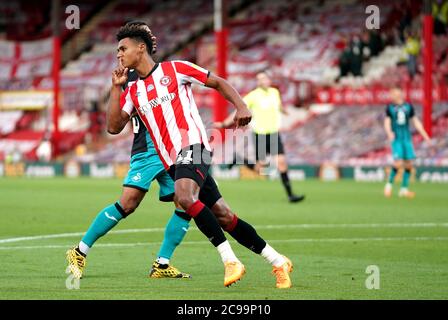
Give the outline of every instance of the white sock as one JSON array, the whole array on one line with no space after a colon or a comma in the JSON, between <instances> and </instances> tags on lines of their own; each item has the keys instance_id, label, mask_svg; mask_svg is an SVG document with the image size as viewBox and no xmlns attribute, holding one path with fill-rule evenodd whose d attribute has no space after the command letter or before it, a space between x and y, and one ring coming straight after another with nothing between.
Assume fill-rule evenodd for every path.
<instances>
[{"instance_id":1,"label":"white sock","mask_svg":"<svg viewBox=\"0 0 448 320\"><path fill-rule=\"evenodd\" d=\"M156 261L158 262L156 263L162 264L166 264L168 265L170 261L169 259L161 257L158 257Z\"/></svg>"},{"instance_id":2,"label":"white sock","mask_svg":"<svg viewBox=\"0 0 448 320\"><path fill-rule=\"evenodd\" d=\"M227 240L216 247L221 256L223 263L230 262L228 261L235 262L240 262L234 253L231 247L229 242Z\"/></svg>"},{"instance_id":3,"label":"white sock","mask_svg":"<svg viewBox=\"0 0 448 320\"><path fill-rule=\"evenodd\" d=\"M285 263L286 261L282 255L280 254L268 244L266 244L265 248L262 250L261 255L272 265L276 267L279 267Z\"/></svg>"},{"instance_id":4,"label":"white sock","mask_svg":"<svg viewBox=\"0 0 448 320\"><path fill-rule=\"evenodd\" d=\"M82 241L81 240L78 246L79 249L83 254L87 255L89 250L90 250L90 247Z\"/></svg>"}]
</instances>

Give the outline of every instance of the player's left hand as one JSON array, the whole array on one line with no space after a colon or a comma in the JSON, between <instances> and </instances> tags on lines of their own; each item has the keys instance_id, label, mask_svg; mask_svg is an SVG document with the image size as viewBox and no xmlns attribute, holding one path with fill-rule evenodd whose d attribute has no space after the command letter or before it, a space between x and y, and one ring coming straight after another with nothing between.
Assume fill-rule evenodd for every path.
<instances>
[{"instance_id":1,"label":"player's left hand","mask_svg":"<svg viewBox=\"0 0 448 320\"><path fill-rule=\"evenodd\" d=\"M240 110L237 110L234 119L234 123L235 123L237 128L247 126L245 125L249 124L252 118L252 115L249 109L247 107Z\"/></svg>"}]
</instances>

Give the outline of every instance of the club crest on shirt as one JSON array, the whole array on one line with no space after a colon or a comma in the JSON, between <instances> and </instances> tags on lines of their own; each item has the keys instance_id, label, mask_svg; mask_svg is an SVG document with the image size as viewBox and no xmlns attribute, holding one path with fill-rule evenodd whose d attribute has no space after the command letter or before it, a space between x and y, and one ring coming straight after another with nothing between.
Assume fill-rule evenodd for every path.
<instances>
[{"instance_id":1,"label":"club crest on shirt","mask_svg":"<svg viewBox=\"0 0 448 320\"><path fill-rule=\"evenodd\" d=\"M171 82L171 78L169 76L165 76L160 79L160 84L164 86L168 86Z\"/></svg>"}]
</instances>

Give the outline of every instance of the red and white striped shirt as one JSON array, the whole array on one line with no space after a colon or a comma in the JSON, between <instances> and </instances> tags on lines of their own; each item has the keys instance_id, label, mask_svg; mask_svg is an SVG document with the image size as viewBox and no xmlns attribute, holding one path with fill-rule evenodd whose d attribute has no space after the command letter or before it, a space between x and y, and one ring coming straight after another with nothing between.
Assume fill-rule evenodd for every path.
<instances>
[{"instance_id":1,"label":"red and white striped shirt","mask_svg":"<svg viewBox=\"0 0 448 320\"><path fill-rule=\"evenodd\" d=\"M191 87L192 83L204 85L209 75L208 71L194 64L184 61L173 61L159 63L155 65L149 76L134 82L123 92L120 101L121 108L130 115L135 108L146 127L153 141L160 158L165 167L168 168L175 163L177 156L181 149L194 144L203 144L207 150L211 151L205 128L194 100Z\"/></svg>"}]
</instances>

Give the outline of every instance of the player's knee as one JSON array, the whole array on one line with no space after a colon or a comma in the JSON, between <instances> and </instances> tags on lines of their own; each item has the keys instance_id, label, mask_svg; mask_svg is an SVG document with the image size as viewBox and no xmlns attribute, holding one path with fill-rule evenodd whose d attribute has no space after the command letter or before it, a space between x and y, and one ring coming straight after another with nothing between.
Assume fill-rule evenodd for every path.
<instances>
[{"instance_id":1,"label":"player's knee","mask_svg":"<svg viewBox=\"0 0 448 320\"><path fill-rule=\"evenodd\" d=\"M176 195L176 201L184 210L188 210L195 202L195 201L194 197L188 194L184 194L183 193Z\"/></svg>"},{"instance_id":2,"label":"player's knee","mask_svg":"<svg viewBox=\"0 0 448 320\"><path fill-rule=\"evenodd\" d=\"M127 216L134 212L136 208L136 206L128 205L122 205L123 210L125 214L125 216Z\"/></svg>"},{"instance_id":3,"label":"player's knee","mask_svg":"<svg viewBox=\"0 0 448 320\"><path fill-rule=\"evenodd\" d=\"M230 211L228 211L227 214L222 216L218 218L218 221L221 227L225 230L227 230L227 227L231 225L234 219L234 214Z\"/></svg>"},{"instance_id":4,"label":"player's knee","mask_svg":"<svg viewBox=\"0 0 448 320\"><path fill-rule=\"evenodd\" d=\"M279 162L278 166L278 170L283 173L284 172L288 171L288 167L285 161L284 163L280 162Z\"/></svg>"},{"instance_id":5,"label":"player's knee","mask_svg":"<svg viewBox=\"0 0 448 320\"><path fill-rule=\"evenodd\" d=\"M224 203L220 203L219 201L212 207L212 211L216 218L217 218L218 222L223 229L224 229L231 224L234 218L234 215L230 208Z\"/></svg>"},{"instance_id":6,"label":"player's knee","mask_svg":"<svg viewBox=\"0 0 448 320\"><path fill-rule=\"evenodd\" d=\"M405 170L409 170L408 171L412 169L413 165L412 166L412 162L406 162L408 161L404 162L404 166Z\"/></svg>"},{"instance_id":7,"label":"player's knee","mask_svg":"<svg viewBox=\"0 0 448 320\"><path fill-rule=\"evenodd\" d=\"M128 197L128 198L120 200L120 203L123 210L127 217L128 214L129 215L134 212L139 205L140 201L137 197Z\"/></svg>"},{"instance_id":8,"label":"player's knee","mask_svg":"<svg viewBox=\"0 0 448 320\"><path fill-rule=\"evenodd\" d=\"M284 172L288 170L288 166L285 158L284 155L279 155L277 161L278 161L277 164L278 169L280 172Z\"/></svg>"}]
</instances>

